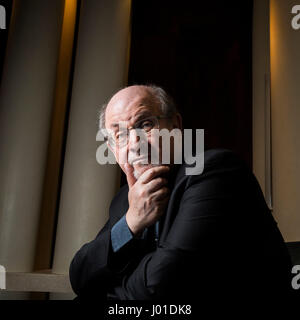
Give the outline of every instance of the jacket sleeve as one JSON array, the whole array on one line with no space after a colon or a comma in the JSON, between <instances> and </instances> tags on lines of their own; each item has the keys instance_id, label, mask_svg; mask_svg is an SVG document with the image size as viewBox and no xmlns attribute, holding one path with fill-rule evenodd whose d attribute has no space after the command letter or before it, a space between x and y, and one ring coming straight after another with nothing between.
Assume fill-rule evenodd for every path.
<instances>
[{"instance_id":1,"label":"jacket sleeve","mask_svg":"<svg viewBox=\"0 0 300 320\"><path fill-rule=\"evenodd\" d=\"M95 287L95 281L100 277L99 282L103 292L104 292L107 285L107 280L111 277L111 273L107 267L107 258L110 248L110 221L108 221L98 235L95 240L83 245L75 255L70 265L69 274L72 287L74 292L78 295L87 295L91 289L91 287Z\"/></svg>"},{"instance_id":2,"label":"jacket sleeve","mask_svg":"<svg viewBox=\"0 0 300 320\"><path fill-rule=\"evenodd\" d=\"M111 240L113 251L116 252L119 250L133 238L133 235L130 230L127 224L126 219L126 215L125 215L112 227L111 234Z\"/></svg>"},{"instance_id":3,"label":"jacket sleeve","mask_svg":"<svg viewBox=\"0 0 300 320\"><path fill-rule=\"evenodd\" d=\"M231 186L230 176L225 174L221 179L218 175L192 177L182 196L178 210L171 228L165 241L160 243L155 251L144 256L135 270L123 277L122 284L115 289L120 299L154 300L159 299L182 297L184 291L187 295L196 279L200 279L200 288L204 291L214 282L213 276L218 274L218 266L216 256L219 258L230 245L231 230L226 226L231 224L229 213L234 211L234 195Z\"/></svg>"},{"instance_id":4,"label":"jacket sleeve","mask_svg":"<svg viewBox=\"0 0 300 320\"><path fill-rule=\"evenodd\" d=\"M88 243L84 244L76 254L71 262L69 272L70 280L73 290L78 296L87 297L106 295L110 287L118 284L124 273L135 264L140 257L139 253L143 251L144 243L142 239L133 238L125 244L115 253L112 247L111 234L112 227L122 218L122 208L118 206L118 200L114 200L110 207L110 218L102 229L98 234L95 239Z\"/></svg>"}]
</instances>

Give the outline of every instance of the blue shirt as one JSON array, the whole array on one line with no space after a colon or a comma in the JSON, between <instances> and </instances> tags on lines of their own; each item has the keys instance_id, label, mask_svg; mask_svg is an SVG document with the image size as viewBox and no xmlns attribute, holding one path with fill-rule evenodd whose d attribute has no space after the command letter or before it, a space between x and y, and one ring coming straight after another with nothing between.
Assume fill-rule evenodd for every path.
<instances>
[{"instance_id":1,"label":"blue shirt","mask_svg":"<svg viewBox=\"0 0 300 320\"><path fill-rule=\"evenodd\" d=\"M126 219L126 215L124 215L113 227L111 231L111 240L113 251L116 252L119 250L134 237L127 224ZM159 221L157 221L155 225L155 238L156 242L158 240L159 230ZM147 228L146 228L143 233L141 237L141 239L145 239L147 232Z\"/></svg>"}]
</instances>

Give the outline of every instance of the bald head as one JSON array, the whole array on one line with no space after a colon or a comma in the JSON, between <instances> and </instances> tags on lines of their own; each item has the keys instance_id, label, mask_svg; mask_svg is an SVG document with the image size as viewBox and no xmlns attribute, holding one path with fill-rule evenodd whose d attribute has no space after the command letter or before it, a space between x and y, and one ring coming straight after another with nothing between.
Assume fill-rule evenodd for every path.
<instances>
[{"instance_id":1,"label":"bald head","mask_svg":"<svg viewBox=\"0 0 300 320\"><path fill-rule=\"evenodd\" d=\"M146 105L151 105L159 108L159 112L166 116L170 116L177 112L176 107L172 98L161 88L154 85L132 85L134 86L129 86L122 89L115 94L114 94L107 104L103 105L100 111L99 125L100 129L105 129L106 125L106 113L112 111L118 115L122 115L130 105L135 103L139 100Z\"/></svg>"},{"instance_id":2,"label":"bald head","mask_svg":"<svg viewBox=\"0 0 300 320\"><path fill-rule=\"evenodd\" d=\"M151 87L143 85L134 85L122 89L115 94L113 96L110 100L107 106L107 110L111 106L117 104L121 101L126 102L124 103L128 104L132 101L136 100L138 98L142 98L146 100L158 100L155 96L154 91Z\"/></svg>"},{"instance_id":3,"label":"bald head","mask_svg":"<svg viewBox=\"0 0 300 320\"><path fill-rule=\"evenodd\" d=\"M136 85L134 86L126 87L118 92L112 97L107 105L105 115L105 119L106 127L109 127L110 122L121 121L130 121L132 117L134 117L136 113L144 112L148 111L150 114L154 114L158 115L160 112L160 106L159 101L150 87L139 85L141 86Z\"/></svg>"}]
</instances>

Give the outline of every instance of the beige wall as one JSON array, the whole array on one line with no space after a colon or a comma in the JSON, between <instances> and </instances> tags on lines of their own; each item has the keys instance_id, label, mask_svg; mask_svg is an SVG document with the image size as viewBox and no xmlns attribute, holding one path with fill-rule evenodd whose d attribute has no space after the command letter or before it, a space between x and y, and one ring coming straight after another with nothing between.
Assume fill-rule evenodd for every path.
<instances>
[{"instance_id":1,"label":"beige wall","mask_svg":"<svg viewBox=\"0 0 300 320\"><path fill-rule=\"evenodd\" d=\"M43 185L44 174L46 165L53 92L55 85L56 67L60 36L64 1L58 0L42 2L37 0L16 0L13 4L13 10L9 33L7 49L2 78L0 97L0 264L4 266L7 272L30 272L33 268ZM25 299L27 295L20 293L14 293L0 292L0 299Z\"/></svg>"},{"instance_id":2,"label":"beige wall","mask_svg":"<svg viewBox=\"0 0 300 320\"><path fill-rule=\"evenodd\" d=\"M49 134L53 92L55 86L56 64L60 38L63 9L63 3L59 0L42 3L36 0L20 1L14 1L13 14L9 34L7 52L3 73L0 97L0 220L0 263L6 267L7 271L16 272L25 272L32 271L34 258L44 174L47 156L47 147Z\"/></svg>"},{"instance_id":3,"label":"beige wall","mask_svg":"<svg viewBox=\"0 0 300 320\"><path fill-rule=\"evenodd\" d=\"M300 199L298 195L300 187L300 142L300 130L299 126L300 118L300 30L294 30L291 25L291 21L294 16L291 12L293 6L300 2L289 0L254 0L253 23L253 170L261 186L268 204L273 210L273 214L286 241L300 241Z\"/></svg>"},{"instance_id":4,"label":"beige wall","mask_svg":"<svg viewBox=\"0 0 300 320\"><path fill-rule=\"evenodd\" d=\"M300 3L296 0L270 0L270 44L271 78L271 99L272 133L273 199L274 216L277 221L286 241L300 241L300 30L294 30L291 25L291 21L294 15L291 12L293 6Z\"/></svg>"}]
</instances>

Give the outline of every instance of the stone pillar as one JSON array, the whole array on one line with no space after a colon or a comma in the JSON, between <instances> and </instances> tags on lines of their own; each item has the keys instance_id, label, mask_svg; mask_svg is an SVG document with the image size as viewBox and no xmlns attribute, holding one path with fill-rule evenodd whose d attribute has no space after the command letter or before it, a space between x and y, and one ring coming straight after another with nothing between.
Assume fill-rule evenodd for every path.
<instances>
[{"instance_id":1,"label":"stone pillar","mask_svg":"<svg viewBox=\"0 0 300 320\"><path fill-rule=\"evenodd\" d=\"M272 153L273 175L273 203L274 215L286 241L300 241L300 199L299 195L300 185L300 128L299 124L300 118L300 61L299 57L300 47L300 29L294 28L292 23L293 19L298 20L297 25L300 25L300 17L296 18L296 13L292 13L292 7L299 5L299 1L291 0L270 0L270 46L271 68L271 104L272 126Z\"/></svg>"},{"instance_id":2,"label":"stone pillar","mask_svg":"<svg viewBox=\"0 0 300 320\"><path fill-rule=\"evenodd\" d=\"M98 128L98 115L99 107L108 100L110 96L127 82L128 48L130 36L129 32L131 0L90 0L82 2L80 17L77 53L76 56L67 141L57 232L53 268L54 273L68 273L70 263L76 251L85 243L93 239L107 220L110 202L118 188L119 180L119 170L116 164L99 165L96 160L96 151L100 143L95 141Z\"/></svg>"},{"instance_id":3,"label":"stone pillar","mask_svg":"<svg viewBox=\"0 0 300 320\"><path fill-rule=\"evenodd\" d=\"M0 96L0 264L5 266L7 271L16 272L25 272L32 271L34 260L35 248L46 159L52 104L52 98L55 82L57 55L59 45L64 2L60 0L45 1L35 0L15 0L10 28Z\"/></svg>"}]
</instances>

